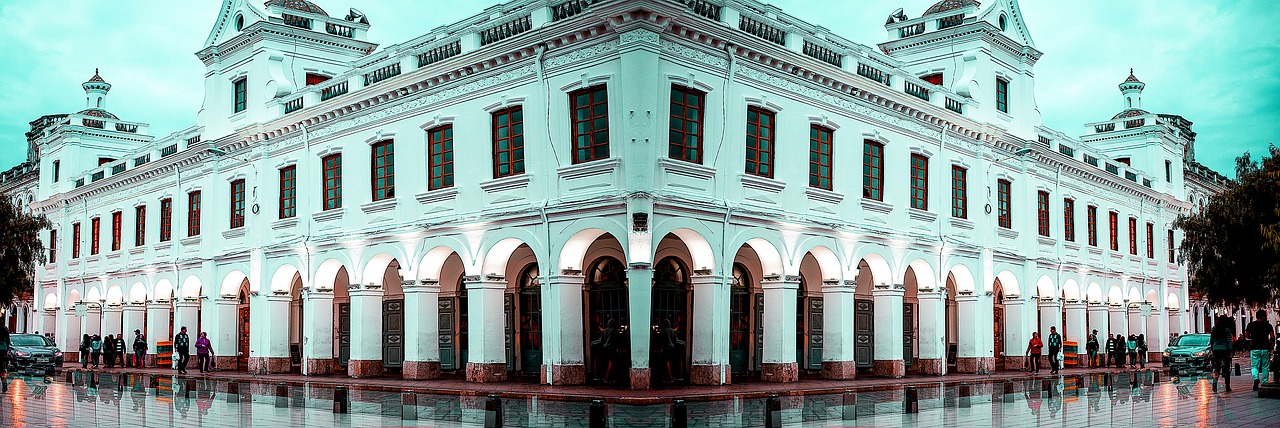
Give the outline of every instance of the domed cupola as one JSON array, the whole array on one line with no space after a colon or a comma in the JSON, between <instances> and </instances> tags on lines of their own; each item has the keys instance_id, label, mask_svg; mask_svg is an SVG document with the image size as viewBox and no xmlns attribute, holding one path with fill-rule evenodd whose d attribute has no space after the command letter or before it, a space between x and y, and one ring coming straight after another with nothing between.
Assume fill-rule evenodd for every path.
<instances>
[{"instance_id":1,"label":"domed cupola","mask_svg":"<svg viewBox=\"0 0 1280 428\"><path fill-rule=\"evenodd\" d=\"M86 104L85 109L77 113L95 117L113 119L118 118L105 110L106 106L105 98L112 85L106 82L100 75L98 69L95 69L95 74L86 82L82 84L82 88L86 91Z\"/></svg>"},{"instance_id":2,"label":"domed cupola","mask_svg":"<svg viewBox=\"0 0 1280 428\"><path fill-rule=\"evenodd\" d=\"M1132 67L1129 75L1119 86L1124 99L1124 110L1113 117L1113 120L1123 118L1139 116L1149 114L1149 112L1141 109L1141 94L1146 85L1135 77Z\"/></svg>"},{"instance_id":3,"label":"domed cupola","mask_svg":"<svg viewBox=\"0 0 1280 428\"><path fill-rule=\"evenodd\" d=\"M966 8L972 6L976 7L981 5L977 0L942 0L932 6L925 11L923 15L929 15L938 13L942 13L954 10Z\"/></svg>"},{"instance_id":4,"label":"domed cupola","mask_svg":"<svg viewBox=\"0 0 1280 428\"><path fill-rule=\"evenodd\" d=\"M290 9L303 12L328 16L328 15L323 9L311 2L306 0L269 0L265 3L265 7L270 8L274 6L286 9Z\"/></svg>"}]
</instances>

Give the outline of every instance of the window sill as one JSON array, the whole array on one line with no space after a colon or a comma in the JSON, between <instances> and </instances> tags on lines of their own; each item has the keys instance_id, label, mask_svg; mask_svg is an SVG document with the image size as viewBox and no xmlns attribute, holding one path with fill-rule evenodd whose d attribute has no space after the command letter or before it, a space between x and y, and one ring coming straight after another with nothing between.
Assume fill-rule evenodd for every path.
<instances>
[{"instance_id":1,"label":"window sill","mask_svg":"<svg viewBox=\"0 0 1280 428\"><path fill-rule=\"evenodd\" d=\"M181 239L180 244L185 247L194 246L198 246L201 242L201 236L197 235Z\"/></svg>"},{"instance_id":2,"label":"window sill","mask_svg":"<svg viewBox=\"0 0 1280 428\"><path fill-rule=\"evenodd\" d=\"M832 205L837 205L843 201L844 197L842 194L829 190L810 187L806 187L805 192L806 196L810 201L824 203Z\"/></svg>"},{"instance_id":3,"label":"window sill","mask_svg":"<svg viewBox=\"0 0 1280 428\"><path fill-rule=\"evenodd\" d=\"M74 267L79 266L81 260L77 259L72 259L67 262L67 266L70 267Z\"/></svg>"},{"instance_id":4,"label":"window sill","mask_svg":"<svg viewBox=\"0 0 1280 428\"><path fill-rule=\"evenodd\" d=\"M1088 252L1092 255L1097 256L1101 256L1103 251L1099 248L1095 247L1089 247Z\"/></svg>"},{"instance_id":5,"label":"window sill","mask_svg":"<svg viewBox=\"0 0 1280 428\"><path fill-rule=\"evenodd\" d=\"M951 218L950 223L953 228L968 230L973 230L974 226L973 222L966 219L958 218Z\"/></svg>"},{"instance_id":6,"label":"window sill","mask_svg":"<svg viewBox=\"0 0 1280 428\"><path fill-rule=\"evenodd\" d=\"M146 249L145 247L136 247L129 249L130 256L131 255L136 256L144 253Z\"/></svg>"},{"instance_id":7,"label":"window sill","mask_svg":"<svg viewBox=\"0 0 1280 428\"><path fill-rule=\"evenodd\" d=\"M1141 258L1135 255L1131 255L1127 257L1131 263L1135 263L1136 264L1141 263Z\"/></svg>"},{"instance_id":8,"label":"window sill","mask_svg":"<svg viewBox=\"0 0 1280 428\"><path fill-rule=\"evenodd\" d=\"M106 258L112 260L119 259L121 256L121 252L118 250L114 250L114 251L105 255Z\"/></svg>"},{"instance_id":9,"label":"window sill","mask_svg":"<svg viewBox=\"0 0 1280 428\"><path fill-rule=\"evenodd\" d=\"M739 175L740 181L744 188L749 189L772 193L781 193L785 188L786 184L784 182L770 178L744 173Z\"/></svg>"},{"instance_id":10,"label":"window sill","mask_svg":"<svg viewBox=\"0 0 1280 428\"><path fill-rule=\"evenodd\" d=\"M924 222L931 223L936 221L938 216L937 214L926 210L916 209L908 209L909 216L912 220Z\"/></svg>"},{"instance_id":11,"label":"window sill","mask_svg":"<svg viewBox=\"0 0 1280 428\"><path fill-rule=\"evenodd\" d=\"M888 214L894 209L893 205L880 201L865 198L861 200L861 207L866 211L881 214Z\"/></svg>"},{"instance_id":12,"label":"window sill","mask_svg":"<svg viewBox=\"0 0 1280 428\"><path fill-rule=\"evenodd\" d=\"M447 187L444 188L432 190L416 195L416 200L421 204L432 204L454 200L459 192L456 187Z\"/></svg>"},{"instance_id":13,"label":"window sill","mask_svg":"<svg viewBox=\"0 0 1280 428\"><path fill-rule=\"evenodd\" d=\"M1070 251L1077 251L1080 249L1080 245L1074 242L1069 241L1064 243L1064 248Z\"/></svg>"},{"instance_id":14,"label":"window sill","mask_svg":"<svg viewBox=\"0 0 1280 428\"><path fill-rule=\"evenodd\" d=\"M246 109L239 112L234 113L228 117L230 122L235 122L245 118L247 115L247 106Z\"/></svg>"},{"instance_id":15,"label":"window sill","mask_svg":"<svg viewBox=\"0 0 1280 428\"><path fill-rule=\"evenodd\" d=\"M295 227L298 221L296 217L291 217L277 220L271 223L271 228L274 230L286 229Z\"/></svg>"},{"instance_id":16,"label":"window sill","mask_svg":"<svg viewBox=\"0 0 1280 428\"><path fill-rule=\"evenodd\" d=\"M613 158L601 159L564 167L557 169L557 174L561 179L572 180L602 175L606 175L616 169L621 162L620 158L614 157Z\"/></svg>"},{"instance_id":17,"label":"window sill","mask_svg":"<svg viewBox=\"0 0 1280 428\"><path fill-rule=\"evenodd\" d=\"M86 258L86 263L95 263L99 261L101 256L97 255L91 255Z\"/></svg>"},{"instance_id":18,"label":"window sill","mask_svg":"<svg viewBox=\"0 0 1280 428\"><path fill-rule=\"evenodd\" d=\"M1110 258L1117 260L1121 260L1125 257L1124 256L1123 254L1113 252L1113 253L1110 254Z\"/></svg>"},{"instance_id":19,"label":"window sill","mask_svg":"<svg viewBox=\"0 0 1280 428\"><path fill-rule=\"evenodd\" d=\"M374 214L394 210L398 203L397 199L393 197L361 205L361 210L366 214Z\"/></svg>"},{"instance_id":20,"label":"window sill","mask_svg":"<svg viewBox=\"0 0 1280 428\"><path fill-rule=\"evenodd\" d=\"M1017 239L1020 233L1011 229L1003 228L997 228L997 235L1002 238L1009 239Z\"/></svg>"},{"instance_id":21,"label":"window sill","mask_svg":"<svg viewBox=\"0 0 1280 428\"><path fill-rule=\"evenodd\" d=\"M714 168L691 162L669 159L671 158L659 158L658 163L661 168L668 173L700 180L710 180L714 178L716 171Z\"/></svg>"},{"instance_id":22,"label":"window sill","mask_svg":"<svg viewBox=\"0 0 1280 428\"><path fill-rule=\"evenodd\" d=\"M235 239L242 238L246 235L245 227L242 226L240 227L222 232L222 236L226 239Z\"/></svg>"},{"instance_id":23,"label":"window sill","mask_svg":"<svg viewBox=\"0 0 1280 428\"><path fill-rule=\"evenodd\" d=\"M313 221L318 222L326 222L342 218L345 213L345 208L338 208L319 212L313 214Z\"/></svg>"},{"instance_id":24,"label":"window sill","mask_svg":"<svg viewBox=\"0 0 1280 428\"><path fill-rule=\"evenodd\" d=\"M527 172L515 175L495 179L480 183L481 189L487 193L491 193L526 188L530 182L531 178Z\"/></svg>"},{"instance_id":25,"label":"window sill","mask_svg":"<svg viewBox=\"0 0 1280 428\"><path fill-rule=\"evenodd\" d=\"M1053 238L1049 237L1042 236L1038 236L1037 239L1038 244L1042 246L1056 246L1057 240Z\"/></svg>"}]
</instances>

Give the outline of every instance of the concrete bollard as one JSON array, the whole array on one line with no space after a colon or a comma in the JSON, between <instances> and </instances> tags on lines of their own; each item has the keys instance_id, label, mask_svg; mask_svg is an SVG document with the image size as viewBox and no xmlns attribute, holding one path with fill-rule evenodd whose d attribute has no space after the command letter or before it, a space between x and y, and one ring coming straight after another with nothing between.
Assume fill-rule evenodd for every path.
<instances>
[{"instance_id":1,"label":"concrete bollard","mask_svg":"<svg viewBox=\"0 0 1280 428\"><path fill-rule=\"evenodd\" d=\"M187 379L184 383L184 397L190 400L192 392L195 388L195 382L191 379Z\"/></svg>"},{"instance_id":2,"label":"concrete bollard","mask_svg":"<svg viewBox=\"0 0 1280 428\"><path fill-rule=\"evenodd\" d=\"M502 413L502 406L500 398L494 394L489 394L486 399L485 404L485 417L484 424L485 428L500 428L503 426Z\"/></svg>"},{"instance_id":3,"label":"concrete bollard","mask_svg":"<svg viewBox=\"0 0 1280 428\"><path fill-rule=\"evenodd\" d=\"M847 421L857 421L857 394L851 391L843 393L842 420Z\"/></svg>"},{"instance_id":4,"label":"concrete bollard","mask_svg":"<svg viewBox=\"0 0 1280 428\"><path fill-rule=\"evenodd\" d=\"M275 408L289 408L289 389L286 383L280 382L276 384L275 395L276 397L275 402Z\"/></svg>"},{"instance_id":5,"label":"concrete bollard","mask_svg":"<svg viewBox=\"0 0 1280 428\"><path fill-rule=\"evenodd\" d=\"M603 428L607 426L607 415L605 402L601 399L593 399L590 404L589 411L588 426L594 428Z\"/></svg>"},{"instance_id":6,"label":"concrete bollard","mask_svg":"<svg viewBox=\"0 0 1280 428\"><path fill-rule=\"evenodd\" d=\"M65 374L65 382L68 383L74 383L74 372L72 371L66 371Z\"/></svg>"},{"instance_id":7,"label":"concrete bollard","mask_svg":"<svg viewBox=\"0 0 1280 428\"><path fill-rule=\"evenodd\" d=\"M417 401L415 392L404 392L401 396L401 420L418 420Z\"/></svg>"},{"instance_id":8,"label":"concrete bollard","mask_svg":"<svg viewBox=\"0 0 1280 428\"><path fill-rule=\"evenodd\" d=\"M1241 376L1241 367L1239 363L1235 363L1234 367L1235 369L1235 376Z\"/></svg>"},{"instance_id":9,"label":"concrete bollard","mask_svg":"<svg viewBox=\"0 0 1280 428\"><path fill-rule=\"evenodd\" d=\"M1008 403L1014 402L1014 389L1012 381L1006 381L1003 386L1003 402Z\"/></svg>"},{"instance_id":10,"label":"concrete bollard","mask_svg":"<svg viewBox=\"0 0 1280 428\"><path fill-rule=\"evenodd\" d=\"M765 414L765 428L782 428L782 422L781 403L779 395L773 394L766 399Z\"/></svg>"},{"instance_id":11,"label":"concrete bollard","mask_svg":"<svg viewBox=\"0 0 1280 428\"><path fill-rule=\"evenodd\" d=\"M1133 388L1137 388L1139 385L1139 379L1138 375L1139 373L1135 371L1130 373L1130 387Z\"/></svg>"},{"instance_id":12,"label":"concrete bollard","mask_svg":"<svg viewBox=\"0 0 1280 428\"><path fill-rule=\"evenodd\" d=\"M958 391L958 406L961 408L967 408L971 407L971 397L972 393L970 384L966 382L962 382L959 386Z\"/></svg>"},{"instance_id":13,"label":"concrete bollard","mask_svg":"<svg viewBox=\"0 0 1280 428\"><path fill-rule=\"evenodd\" d=\"M333 413L340 413L342 414L349 413L349 398L347 388L343 386L336 386L334 392Z\"/></svg>"},{"instance_id":14,"label":"concrete bollard","mask_svg":"<svg viewBox=\"0 0 1280 428\"><path fill-rule=\"evenodd\" d=\"M688 409L685 400L681 399L677 399L673 401L672 408L672 413L671 428L687 428L688 424Z\"/></svg>"},{"instance_id":15,"label":"concrete bollard","mask_svg":"<svg viewBox=\"0 0 1280 428\"><path fill-rule=\"evenodd\" d=\"M904 413L919 413L918 392L917 387L910 386L906 388L904 396Z\"/></svg>"},{"instance_id":16,"label":"concrete bollard","mask_svg":"<svg viewBox=\"0 0 1280 428\"><path fill-rule=\"evenodd\" d=\"M240 401L239 384L233 381L228 383L227 388L227 403L237 403Z\"/></svg>"}]
</instances>

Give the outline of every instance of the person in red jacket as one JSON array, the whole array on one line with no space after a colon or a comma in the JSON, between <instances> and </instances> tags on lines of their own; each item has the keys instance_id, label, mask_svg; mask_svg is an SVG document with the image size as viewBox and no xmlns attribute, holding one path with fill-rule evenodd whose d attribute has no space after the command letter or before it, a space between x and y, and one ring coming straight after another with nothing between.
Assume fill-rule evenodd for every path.
<instances>
[{"instance_id":1,"label":"person in red jacket","mask_svg":"<svg viewBox=\"0 0 1280 428\"><path fill-rule=\"evenodd\" d=\"M1033 332L1033 336L1029 342L1027 350L1027 354L1030 358L1030 371L1038 373L1040 369L1040 364L1039 360L1041 356L1043 347L1043 343L1038 332Z\"/></svg>"}]
</instances>

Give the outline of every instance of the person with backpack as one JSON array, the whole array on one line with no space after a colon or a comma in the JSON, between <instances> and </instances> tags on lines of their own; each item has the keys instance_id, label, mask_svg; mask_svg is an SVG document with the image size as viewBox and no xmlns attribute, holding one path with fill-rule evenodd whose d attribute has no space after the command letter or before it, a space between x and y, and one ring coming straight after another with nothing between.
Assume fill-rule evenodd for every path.
<instances>
[{"instance_id":1,"label":"person with backpack","mask_svg":"<svg viewBox=\"0 0 1280 428\"><path fill-rule=\"evenodd\" d=\"M114 357L117 358L119 366L122 368L126 367L127 358L126 343L123 332L117 336L117 337L114 343Z\"/></svg>"},{"instance_id":2,"label":"person with backpack","mask_svg":"<svg viewBox=\"0 0 1280 428\"><path fill-rule=\"evenodd\" d=\"M78 348L79 354L79 358L82 364L82 368L88 368L89 364L91 361L91 342L92 340L90 334L83 334Z\"/></svg>"},{"instance_id":3,"label":"person with backpack","mask_svg":"<svg viewBox=\"0 0 1280 428\"><path fill-rule=\"evenodd\" d=\"M1093 368L1097 367L1097 356L1099 348L1099 344L1097 336L1097 331L1095 328L1089 336L1087 342L1086 347L1088 358L1088 368Z\"/></svg>"},{"instance_id":4,"label":"person with backpack","mask_svg":"<svg viewBox=\"0 0 1280 428\"><path fill-rule=\"evenodd\" d=\"M1125 335L1121 334L1117 334L1115 344L1115 352L1112 360L1115 367L1118 368L1123 368L1125 363L1126 345Z\"/></svg>"},{"instance_id":5,"label":"person with backpack","mask_svg":"<svg viewBox=\"0 0 1280 428\"><path fill-rule=\"evenodd\" d=\"M143 368L145 365L145 358L148 347L145 336L139 330L135 330L135 337L133 345L134 353L134 368Z\"/></svg>"},{"instance_id":6,"label":"person with backpack","mask_svg":"<svg viewBox=\"0 0 1280 428\"><path fill-rule=\"evenodd\" d=\"M1216 320L1210 335L1211 348L1213 356L1213 380L1212 385L1214 393L1218 391L1217 381L1220 376L1225 379L1226 392L1231 392L1230 381L1230 367L1233 350L1234 322L1229 316L1219 316Z\"/></svg>"},{"instance_id":7,"label":"person with backpack","mask_svg":"<svg viewBox=\"0 0 1280 428\"><path fill-rule=\"evenodd\" d=\"M1137 337L1137 346L1138 358L1139 364L1141 368L1145 368L1145 364L1148 358L1148 348L1145 337L1145 334L1139 334Z\"/></svg>"},{"instance_id":8,"label":"person with backpack","mask_svg":"<svg viewBox=\"0 0 1280 428\"><path fill-rule=\"evenodd\" d=\"M100 336L95 334L92 338L90 342L90 346L92 358L92 365L95 369L99 367L99 363L101 359L102 353L103 341Z\"/></svg>"},{"instance_id":9,"label":"person with backpack","mask_svg":"<svg viewBox=\"0 0 1280 428\"><path fill-rule=\"evenodd\" d=\"M186 366L189 360L190 342L186 326L182 326L179 333L175 336L173 344L174 350L178 355L177 366L176 368L178 373L182 374L186 374Z\"/></svg>"},{"instance_id":10,"label":"person with backpack","mask_svg":"<svg viewBox=\"0 0 1280 428\"><path fill-rule=\"evenodd\" d=\"M11 347L10 333L7 327L4 323L0 323L0 393L7 393L8 388L7 375L7 369L9 357L9 351Z\"/></svg>"},{"instance_id":11,"label":"person with backpack","mask_svg":"<svg viewBox=\"0 0 1280 428\"><path fill-rule=\"evenodd\" d=\"M1133 368L1137 363L1137 347L1138 343L1136 336L1131 334L1126 342L1128 353L1129 368Z\"/></svg>"}]
</instances>

